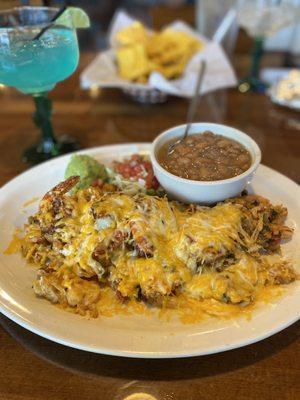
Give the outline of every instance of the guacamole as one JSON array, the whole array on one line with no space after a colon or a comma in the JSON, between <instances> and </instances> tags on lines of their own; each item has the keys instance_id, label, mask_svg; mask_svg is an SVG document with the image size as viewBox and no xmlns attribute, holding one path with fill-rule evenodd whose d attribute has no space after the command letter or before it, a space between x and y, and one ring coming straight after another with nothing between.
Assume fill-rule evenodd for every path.
<instances>
[{"instance_id":1,"label":"guacamole","mask_svg":"<svg viewBox=\"0 0 300 400\"><path fill-rule=\"evenodd\" d=\"M78 155L74 154L71 158L65 172L65 177L66 179L72 176L79 176L80 180L77 184L73 190L75 193L77 190L89 187L96 179L106 180L107 174L104 165L100 164L97 160L87 155Z\"/></svg>"}]
</instances>

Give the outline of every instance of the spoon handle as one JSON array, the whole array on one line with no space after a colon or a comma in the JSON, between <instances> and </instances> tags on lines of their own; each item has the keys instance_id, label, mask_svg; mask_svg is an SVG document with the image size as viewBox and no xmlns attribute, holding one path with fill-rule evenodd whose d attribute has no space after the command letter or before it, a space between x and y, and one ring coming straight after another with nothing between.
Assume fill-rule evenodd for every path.
<instances>
[{"instance_id":1,"label":"spoon handle","mask_svg":"<svg viewBox=\"0 0 300 400\"><path fill-rule=\"evenodd\" d=\"M187 123L184 134L182 140L186 139L187 136L191 125L194 120L199 98L200 98L200 93L199 93L205 72L206 68L206 62L203 60L201 60L195 88L194 96L192 98L189 105L187 119Z\"/></svg>"}]
</instances>

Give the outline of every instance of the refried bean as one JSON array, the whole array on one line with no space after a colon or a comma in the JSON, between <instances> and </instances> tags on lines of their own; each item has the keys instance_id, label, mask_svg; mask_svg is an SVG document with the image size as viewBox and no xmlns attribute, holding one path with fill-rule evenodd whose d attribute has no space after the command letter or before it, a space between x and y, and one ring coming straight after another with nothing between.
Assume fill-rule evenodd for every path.
<instances>
[{"instance_id":1,"label":"refried bean","mask_svg":"<svg viewBox=\"0 0 300 400\"><path fill-rule=\"evenodd\" d=\"M174 147L174 151L168 155L168 147L179 139L177 138L167 142L158 150L157 157L161 166L169 172L177 176L187 179L201 181L216 181L231 178L241 174L247 170L251 165L252 160L249 151L241 144L234 140L221 135L217 135L209 131L199 134L192 134L184 141Z\"/></svg>"}]
</instances>

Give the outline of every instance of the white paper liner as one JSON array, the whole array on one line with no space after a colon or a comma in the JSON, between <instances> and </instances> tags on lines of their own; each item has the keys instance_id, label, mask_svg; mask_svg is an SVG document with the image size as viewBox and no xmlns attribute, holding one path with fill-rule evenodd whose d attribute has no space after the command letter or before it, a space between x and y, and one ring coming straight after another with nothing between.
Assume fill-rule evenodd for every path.
<instances>
[{"instance_id":1,"label":"white paper liner","mask_svg":"<svg viewBox=\"0 0 300 400\"><path fill-rule=\"evenodd\" d=\"M220 44L208 40L194 30L182 21L176 21L166 26L175 30L186 32L204 42L204 48L194 55L186 67L181 78L174 80L168 80L161 74L157 72L151 73L147 84L133 83L118 76L118 70L115 58L116 35L118 31L129 25L136 21L123 11L118 11L113 18L109 31L109 39L110 49L101 52L81 74L81 87L87 89L93 87L107 88L136 89L152 90L154 88L159 90L165 93L182 97L192 97L200 63L202 59L206 61L207 67L201 89L201 93L207 93L219 89L232 87L237 85L237 80L233 69L229 61Z\"/></svg>"}]
</instances>

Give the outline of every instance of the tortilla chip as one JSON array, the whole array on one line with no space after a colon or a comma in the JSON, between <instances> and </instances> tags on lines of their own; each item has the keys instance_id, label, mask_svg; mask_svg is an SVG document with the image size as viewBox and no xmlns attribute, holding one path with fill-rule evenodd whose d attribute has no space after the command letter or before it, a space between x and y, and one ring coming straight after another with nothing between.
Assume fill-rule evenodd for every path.
<instances>
[{"instance_id":1,"label":"tortilla chip","mask_svg":"<svg viewBox=\"0 0 300 400\"><path fill-rule=\"evenodd\" d=\"M133 46L128 46L117 49L116 53L119 69L120 76L124 79L135 80L139 77L145 75L149 74L149 61L146 54L144 46L140 44L137 44Z\"/></svg>"},{"instance_id":2,"label":"tortilla chip","mask_svg":"<svg viewBox=\"0 0 300 400\"><path fill-rule=\"evenodd\" d=\"M118 42L121 46L117 51L117 59L119 68L119 72L122 78L142 83L146 83L151 72L155 71L159 72L168 79L175 79L182 75L187 64L193 55L203 47L203 43L188 33L181 31L176 31L170 28L165 29L160 32L156 32L149 34L144 26L140 22L136 22L118 32L117 38Z\"/></svg>"},{"instance_id":3,"label":"tortilla chip","mask_svg":"<svg viewBox=\"0 0 300 400\"><path fill-rule=\"evenodd\" d=\"M148 40L148 33L145 27L139 22L134 22L133 24L119 31L116 36L117 42L120 45L124 46L138 44L146 43Z\"/></svg>"}]
</instances>

